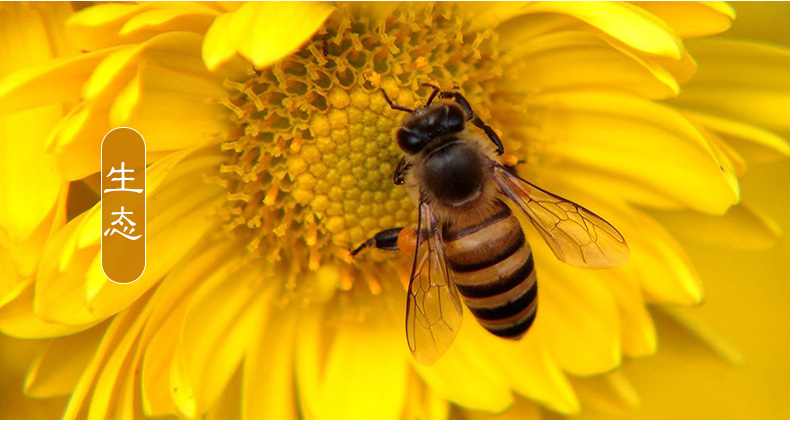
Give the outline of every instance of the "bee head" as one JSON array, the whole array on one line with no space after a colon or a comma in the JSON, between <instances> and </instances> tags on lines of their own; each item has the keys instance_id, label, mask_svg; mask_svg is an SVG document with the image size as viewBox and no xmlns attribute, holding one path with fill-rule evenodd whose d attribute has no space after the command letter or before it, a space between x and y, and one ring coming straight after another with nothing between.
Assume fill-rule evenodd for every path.
<instances>
[{"instance_id":1,"label":"bee head","mask_svg":"<svg viewBox=\"0 0 792 421\"><path fill-rule=\"evenodd\" d=\"M397 133L397 141L400 148L406 153L415 154L421 151L432 139L445 134L461 132L465 127L465 112L457 104L436 102L428 107L422 107L416 110L404 123Z\"/></svg>"}]
</instances>

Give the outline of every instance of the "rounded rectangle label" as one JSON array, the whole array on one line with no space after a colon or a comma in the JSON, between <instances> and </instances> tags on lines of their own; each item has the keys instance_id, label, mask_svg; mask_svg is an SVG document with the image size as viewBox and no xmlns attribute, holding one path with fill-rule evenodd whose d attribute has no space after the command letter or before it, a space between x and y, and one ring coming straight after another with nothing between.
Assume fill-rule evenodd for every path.
<instances>
[{"instance_id":1,"label":"rounded rectangle label","mask_svg":"<svg viewBox=\"0 0 792 421\"><path fill-rule=\"evenodd\" d=\"M102 216L101 259L103 272L111 281L122 284L134 282L142 275L146 265L146 146L143 137L134 129L122 127L109 131L103 140L101 148L101 200Z\"/></svg>"}]
</instances>

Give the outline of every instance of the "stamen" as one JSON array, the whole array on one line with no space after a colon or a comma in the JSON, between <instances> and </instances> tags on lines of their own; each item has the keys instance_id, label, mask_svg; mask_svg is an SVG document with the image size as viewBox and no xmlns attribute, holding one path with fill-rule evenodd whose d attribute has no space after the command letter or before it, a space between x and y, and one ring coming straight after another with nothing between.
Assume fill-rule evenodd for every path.
<instances>
[{"instance_id":1,"label":"stamen","mask_svg":"<svg viewBox=\"0 0 792 421\"><path fill-rule=\"evenodd\" d=\"M502 73L495 60L498 55L491 30L479 33L464 32L471 24L454 11L454 4L443 4L421 10L399 11L385 20L359 16L342 7L305 47L263 71L254 72L245 82L224 81L230 96L220 102L232 111L236 125L220 148L230 154L230 159L220 167L221 179L210 181L227 186L226 206L217 213L224 219L223 232L243 243L251 256L290 266L291 274L319 270L324 264L359 265L347 251L382 229L414 225L417 212L404 187L392 185L393 168L402 156L392 137L405 115L388 107L378 90L382 88L401 106L413 108L426 102L420 84L429 81L442 85L460 85L475 105L488 108L495 89L493 75ZM377 276L365 276L369 292L379 294L383 288ZM342 274L340 289L352 289L360 274ZM283 280L293 287L301 280L299 276ZM359 259L378 261L386 258L374 254Z\"/></svg>"}]
</instances>

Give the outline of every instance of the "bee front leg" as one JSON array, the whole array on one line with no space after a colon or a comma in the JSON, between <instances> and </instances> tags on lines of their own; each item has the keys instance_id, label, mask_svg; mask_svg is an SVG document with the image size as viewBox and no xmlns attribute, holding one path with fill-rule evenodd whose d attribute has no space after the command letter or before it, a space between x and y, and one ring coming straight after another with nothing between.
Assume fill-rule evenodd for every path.
<instances>
[{"instance_id":1,"label":"bee front leg","mask_svg":"<svg viewBox=\"0 0 792 421\"><path fill-rule=\"evenodd\" d=\"M404 184L404 178L408 169L412 166L407 163L403 156L396 167L394 171L393 180L394 185L400 185Z\"/></svg>"}]
</instances>

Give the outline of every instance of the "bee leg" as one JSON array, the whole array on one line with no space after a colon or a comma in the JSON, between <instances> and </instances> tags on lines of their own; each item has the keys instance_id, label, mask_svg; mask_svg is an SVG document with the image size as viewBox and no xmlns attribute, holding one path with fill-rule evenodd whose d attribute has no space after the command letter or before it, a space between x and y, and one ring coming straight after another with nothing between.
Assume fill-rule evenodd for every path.
<instances>
[{"instance_id":1,"label":"bee leg","mask_svg":"<svg viewBox=\"0 0 792 421\"><path fill-rule=\"evenodd\" d=\"M470 122L474 125L482 129L489 138L496 146L498 155L502 155L504 152L504 148L502 142L499 137L491 127L487 125L476 115L471 106L464 96L460 92L445 91L440 93L441 98L453 99L456 102L463 108L467 115Z\"/></svg>"},{"instance_id":2,"label":"bee leg","mask_svg":"<svg viewBox=\"0 0 792 421\"><path fill-rule=\"evenodd\" d=\"M366 241L355 249L351 251L351 256L355 256L364 249L373 246L379 249L385 250L396 251L400 250L397 244L399 233L403 230L402 226L381 231Z\"/></svg>"},{"instance_id":3,"label":"bee leg","mask_svg":"<svg viewBox=\"0 0 792 421\"><path fill-rule=\"evenodd\" d=\"M414 113L414 110L394 104L388 96L384 89L380 88L381 93L382 93L385 100L390 107L391 108L395 110L402 111L410 113Z\"/></svg>"},{"instance_id":4,"label":"bee leg","mask_svg":"<svg viewBox=\"0 0 792 421\"><path fill-rule=\"evenodd\" d=\"M410 164L407 164L403 156L396 167L394 171L393 180L394 185L400 185L404 184L404 178L407 171L411 166Z\"/></svg>"}]
</instances>

